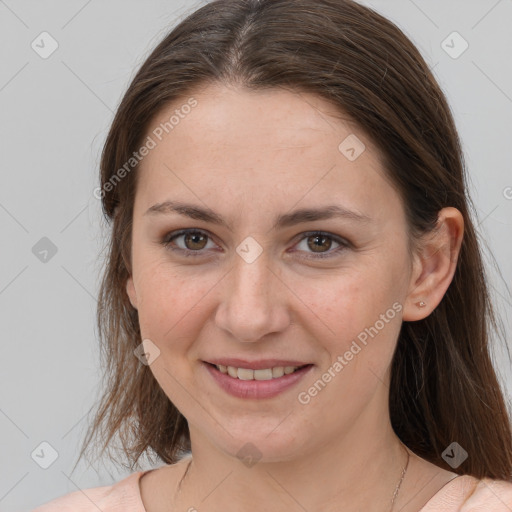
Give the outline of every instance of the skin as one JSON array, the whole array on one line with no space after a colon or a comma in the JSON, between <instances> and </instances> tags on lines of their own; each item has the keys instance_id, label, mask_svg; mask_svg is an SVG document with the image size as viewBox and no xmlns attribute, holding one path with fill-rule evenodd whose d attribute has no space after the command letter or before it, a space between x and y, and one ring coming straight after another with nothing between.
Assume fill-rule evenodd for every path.
<instances>
[{"instance_id":1,"label":"skin","mask_svg":"<svg viewBox=\"0 0 512 512\"><path fill-rule=\"evenodd\" d=\"M193 94L199 104L142 160L134 207L132 242L132 274L125 287L133 307L137 308L143 339L149 339L161 351L149 368L169 398L189 421L193 458L178 494L177 489L189 460L148 472L140 481L142 499L148 512L196 509L202 511L251 511L257 502L259 511L380 511L388 509L408 455L391 428L388 409L389 368L402 321L417 321L429 315L441 300L453 277L463 234L463 216L454 207L440 210L438 228L410 257L407 248L406 221L402 201L384 173L376 147L356 125L340 117L331 104L314 95L275 89L263 92L217 84ZM316 365L296 386L271 399L237 399L224 392L203 369L201 361L224 356L254 358L289 357ZM416 511L455 475L437 467L410 453L410 463L393 510ZM297 400L298 393L311 387L367 326L373 326L397 302L402 308L306 406ZM312 221L273 231L274 216L300 208L318 207L334 204L369 215L367 224L341 218ZM172 213L144 214L152 205L173 199L212 209L226 220L226 227ZM180 235L171 246L201 255L188 258L163 246L166 235L187 228L201 229L208 237L190 240ZM357 159L351 162L337 148L349 134L355 134L367 147ZM235 250L248 235L256 239L264 252L249 264ZM258 448L262 458L250 468L242 464L236 454L248 441ZM151 123L151 128L167 120L186 99L161 111ZM333 235L314 252L314 237L303 233L318 230ZM338 253L337 236L351 243ZM317 254L331 253L331 258L315 259Z\"/></svg>"}]
</instances>

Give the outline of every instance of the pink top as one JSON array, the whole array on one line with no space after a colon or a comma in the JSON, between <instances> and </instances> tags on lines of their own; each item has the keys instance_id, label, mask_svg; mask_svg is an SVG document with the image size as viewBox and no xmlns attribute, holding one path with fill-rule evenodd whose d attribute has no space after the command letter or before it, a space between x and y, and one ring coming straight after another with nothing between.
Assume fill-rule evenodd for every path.
<instances>
[{"instance_id":1,"label":"pink top","mask_svg":"<svg viewBox=\"0 0 512 512\"><path fill-rule=\"evenodd\" d=\"M454 478L435 494L419 512L512 512L512 483L503 481L488 479L479 480L467 475ZM110 486L97 487L73 492L58 498L33 510L32 512L99 512L146 512L141 497L139 483L141 476L151 470L133 473L124 479Z\"/></svg>"}]
</instances>

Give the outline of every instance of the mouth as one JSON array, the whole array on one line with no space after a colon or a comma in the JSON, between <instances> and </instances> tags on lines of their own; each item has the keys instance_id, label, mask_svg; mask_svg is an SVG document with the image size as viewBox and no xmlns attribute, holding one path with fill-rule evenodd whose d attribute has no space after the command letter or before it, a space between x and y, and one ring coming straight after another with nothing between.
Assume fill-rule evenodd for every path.
<instances>
[{"instance_id":1,"label":"mouth","mask_svg":"<svg viewBox=\"0 0 512 512\"><path fill-rule=\"evenodd\" d=\"M262 381L279 379L285 375L289 375L294 373L297 371L307 367L312 366L312 364L306 364L299 366L277 366L259 369L254 369L230 366L205 362L210 366L214 368L223 374L235 379L247 381L253 380Z\"/></svg>"},{"instance_id":2,"label":"mouth","mask_svg":"<svg viewBox=\"0 0 512 512\"><path fill-rule=\"evenodd\" d=\"M266 368L254 369L221 365L203 361L202 366L210 377L218 386L221 390L234 397L246 399L268 399L274 397L283 392L292 388L308 374L313 370L314 364L306 364L298 366L277 366Z\"/></svg>"}]
</instances>

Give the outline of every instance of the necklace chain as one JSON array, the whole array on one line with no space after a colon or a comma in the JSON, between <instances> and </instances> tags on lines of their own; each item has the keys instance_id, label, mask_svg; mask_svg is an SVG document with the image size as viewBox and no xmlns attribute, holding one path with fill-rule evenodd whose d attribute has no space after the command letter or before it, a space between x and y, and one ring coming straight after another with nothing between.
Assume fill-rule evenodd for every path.
<instances>
[{"instance_id":1,"label":"necklace chain","mask_svg":"<svg viewBox=\"0 0 512 512\"><path fill-rule=\"evenodd\" d=\"M401 476L399 481L394 492L391 502L391 507L390 512L392 512L396 498L398 495L401 486L408 468L410 456L409 452L406 448L407 456L407 460L405 465L403 469L402 470Z\"/></svg>"}]
</instances>

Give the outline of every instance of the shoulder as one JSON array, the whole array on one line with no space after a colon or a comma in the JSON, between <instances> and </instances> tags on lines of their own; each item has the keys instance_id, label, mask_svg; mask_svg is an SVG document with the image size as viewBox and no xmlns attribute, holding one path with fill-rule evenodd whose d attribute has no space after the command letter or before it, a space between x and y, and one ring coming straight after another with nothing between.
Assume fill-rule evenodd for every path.
<instances>
[{"instance_id":1,"label":"shoulder","mask_svg":"<svg viewBox=\"0 0 512 512\"><path fill-rule=\"evenodd\" d=\"M512 509L512 482L499 480L484 479L477 482L472 493L465 502L461 510L464 512L483 510L495 512L510 512Z\"/></svg>"},{"instance_id":2,"label":"shoulder","mask_svg":"<svg viewBox=\"0 0 512 512\"><path fill-rule=\"evenodd\" d=\"M33 510L32 512L96 512L100 510L104 512L146 512L142 503L139 487L139 479L148 471L139 471L112 485L81 490L70 493L53 500Z\"/></svg>"},{"instance_id":3,"label":"shoulder","mask_svg":"<svg viewBox=\"0 0 512 512\"><path fill-rule=\"evenodd\" d=\"M435 494L421 510L420 512L509 512L512 510L512 481L495 480L486 478L480 480L474 477L467 475L454 478L443 487L439 492Z\"/></svg>"}]
</instances>

